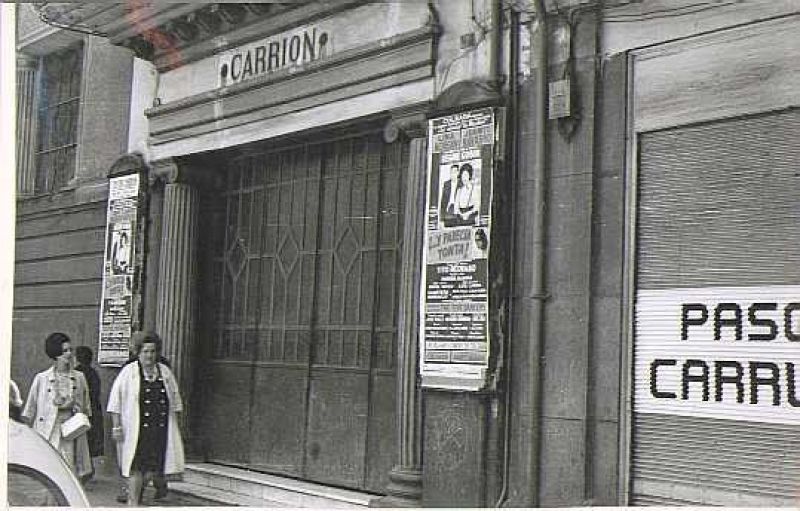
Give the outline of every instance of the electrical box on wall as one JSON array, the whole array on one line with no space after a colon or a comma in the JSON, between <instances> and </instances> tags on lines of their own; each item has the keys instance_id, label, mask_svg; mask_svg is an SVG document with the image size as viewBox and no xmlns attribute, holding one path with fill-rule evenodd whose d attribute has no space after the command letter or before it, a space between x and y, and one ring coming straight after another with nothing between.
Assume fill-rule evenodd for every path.
<instances>
[{"instance_id":1,"label":"electrical box on wall","mask_svg":"<svg viewBox=\"0 0 800 511\"><path fill-rule=\"evenodd\" d=\"M556 80L549 83L549 91L548 114L549 119L553 120L571 116L571 83L569 79Z\"/></svg>"}]
</instances>

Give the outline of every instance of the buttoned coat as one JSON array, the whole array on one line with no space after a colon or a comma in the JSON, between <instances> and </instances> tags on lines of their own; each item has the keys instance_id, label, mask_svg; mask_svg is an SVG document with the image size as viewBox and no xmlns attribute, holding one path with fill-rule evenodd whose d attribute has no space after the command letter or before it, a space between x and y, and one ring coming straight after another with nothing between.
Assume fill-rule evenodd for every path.
<instances>
[{"instance_id":1,"label":"buttoned coat","mask_svg":"<svg viewBox=\"0 0 800 511\"><path fill-rule=\"evenodd\" d=\"M120 414L120 424L122 428L122 440L118 444L118 456L121 474L128 478L138 442L140 421L140 408L139 404L141 379L140 372L140 364L138 360L123 367L113 384L108 399L107 412ZM171 370L164 364L158 363L157 365L164 383L169 402L169 415L167 433L167 444L164 465L164 474L173 474L182 473L184 469L184 450L176 414L183 411L183 406L175 377Z\"/></svg>"},{"instance_id":2,"label":"buttoned coat","mask_svg":"<svg viewBox=\"0 0 800 511\"><path fill-rule=\"evenodd\" d=\"M32 425L33 429L54 445L55 449L60 449L60 444L63 440L59 435L54 435L54 429L61 426L58 416L59 408L54 404L56 375L54 366L37 374L34 378L22 414L23 418ZM74 410L82 412L88 416L92 415L88 390L88 385L82 373L71 369L68 373L73 385ZM75 460L67 460L75 469L78 475L84 475L91 472L91 465L87 437L84 433L75 440Z\"/></svg>"}]
</instances>

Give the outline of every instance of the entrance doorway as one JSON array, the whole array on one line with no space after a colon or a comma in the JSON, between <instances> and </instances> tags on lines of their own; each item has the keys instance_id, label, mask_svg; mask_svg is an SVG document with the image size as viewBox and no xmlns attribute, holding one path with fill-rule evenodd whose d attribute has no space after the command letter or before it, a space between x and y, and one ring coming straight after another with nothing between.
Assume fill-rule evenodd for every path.
<instances>
[{"instance_id":1,"label":"entrance doorway","mask_svg":"<svg viewBox=\"0 0 800 511\"><path fill-rule=\"evenodd\" d=\"M228 160L223 189L217 194L207 233L212 248L206 256L212 278L201 303L206 328L201 407L206 460L383 494L395 456L395 359L405 171L408 159L407 143L386 144L377 130L275 147L241 150Z\"/></svg>"}]
</instances>

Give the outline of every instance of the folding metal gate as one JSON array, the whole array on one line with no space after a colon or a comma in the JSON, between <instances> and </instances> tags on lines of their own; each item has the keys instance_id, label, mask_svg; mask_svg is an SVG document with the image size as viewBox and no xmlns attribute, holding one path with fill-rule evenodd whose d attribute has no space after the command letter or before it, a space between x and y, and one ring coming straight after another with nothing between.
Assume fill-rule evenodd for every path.
<instances>
[{"instance_id":1,"label":"folding metal gate","mask_svg":"<svg viewBox=\"0 0 800 511\"><path fill-rule=\"evenodd\" d=\"M208 296L204 314L215 314L215 330L208 335L208 357L204 382L204 424L208 460L382 493L395 453L395 363L396 317L404 196L403 177L409 155L406 143L386 144L376 131L321 141L310 140L291 146L240 154L226 169L226 184L213 227L213 296Z\"/></svg>"}]
</instances>

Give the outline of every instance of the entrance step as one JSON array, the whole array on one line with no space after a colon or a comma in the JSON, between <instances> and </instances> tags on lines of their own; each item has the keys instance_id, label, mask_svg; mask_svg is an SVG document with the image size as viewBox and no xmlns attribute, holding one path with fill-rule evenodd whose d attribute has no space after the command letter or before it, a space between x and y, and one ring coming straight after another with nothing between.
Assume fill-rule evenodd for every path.
<instances>
[{"instance_id":1,"label":"entrance step","mask_svg":"<svg viewBox=\"0 0 800 511\"><path fill-rule=\"evenodd\" d=\"M231 492L216 488L190 483L184 481L182 482L169 482L169 488L170 492L204 499L204 500L225 506L247 507L260 508L273 508L290 507L286 504L267 500L246 495L235 494Z\"/></svg>"},{"instance_id":2,"label":"entrance step","mask_svg":"<svg viewBox=\"0 0 800 511\"><path fill-rule=\"evenodd\" d=\"M375 495L277 476L236 468L206 463L186 464L183 482L170 483L170 489L228 505L254 507L282 507L340 509L368 507L370 501Z\"/></svg>"}]
</instances>

